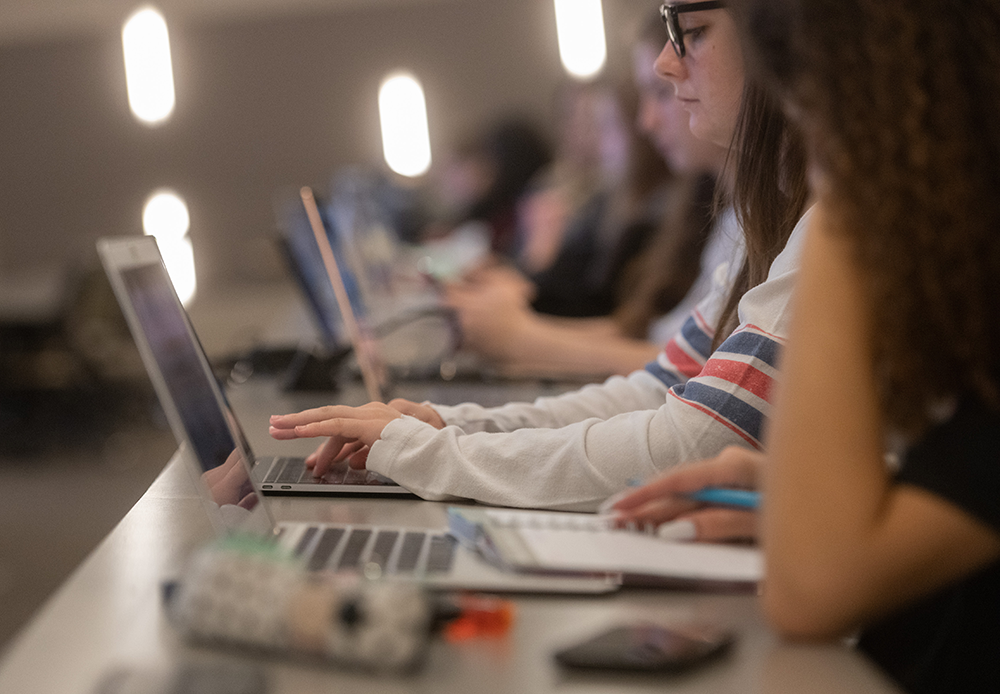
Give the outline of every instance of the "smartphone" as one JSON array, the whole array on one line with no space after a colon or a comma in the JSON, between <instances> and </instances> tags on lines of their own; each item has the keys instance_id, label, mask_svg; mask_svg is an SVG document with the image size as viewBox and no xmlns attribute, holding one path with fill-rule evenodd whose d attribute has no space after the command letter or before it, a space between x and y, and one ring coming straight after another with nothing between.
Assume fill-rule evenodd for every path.
<instances>
[{"instance_id":1,"label":"smartphone","mask_svg":"<svg viewBox=\"0 0 1000 694\"><path fill-rule=\"evenodd\" d=\"M118 667L106 673L92 694L190 694L201 692L216 694L267 694L269 690L268 679L260 666L237 661L218 661L212 662L179 664L171 667L137 666Z\"/></svg>"},{"instance_id":2,"label":"smartphone","mask_svg":"<svg viewBox=\"0 0 1000 694\"><path fill-rule=\"evenodd\" d=\"M655 672L687 669L726 652L736 639L731 632L703 624L692 624L667 627L648 623L614 627L582 642L554 653L555 660L564 666L578 668Z\"/></svg>"}]
</instances>

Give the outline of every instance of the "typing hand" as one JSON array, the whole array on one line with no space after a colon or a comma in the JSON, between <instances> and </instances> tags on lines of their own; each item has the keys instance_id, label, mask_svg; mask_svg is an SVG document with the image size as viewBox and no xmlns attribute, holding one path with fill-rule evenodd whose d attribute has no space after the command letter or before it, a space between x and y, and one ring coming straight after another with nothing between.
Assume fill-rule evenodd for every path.
<instances>
[{"instance_id":1,"label":"typing hand","mask_svg":"<svg viewBox=\"0 0 1000 694\"><path fill-rule=\"evenodd\" d=\"M331 465L346 459L352 468L365 468L369 447L380 439L382 431L388 423L403 416L400 411L383 403L373 402L361 407L327 406L285 415L273 415L270 419L269 433L274 439L283 440L329 436L327 440L305 462L312 467L314 475L319 477L325 474Z\"/></svg>"},{"instance_id":2,"label":"typing hand","mask_svg":"<svg viewBox=\"0 0 1000 694\"><path fill-rule=\"evenodd\" d=\"M658 524L676 520L688 520L694 525L697 541L718 541L755 538L757 533L757 512L704 504L690 499L686 496L709 487L752 489L756 487L760 467L764 458L763 454L736 447L730 447L714 458L669 470L619 499L610 508L620 523Z\"/></svg>"},{"instance_id":3,"label":"typing hand","mask_svg":"<svg viewBox=\"0 0 1000 694\"><path fill-rule=\"evenodd\" d=\"M418 403L399 398L389 401L389 406L396 410L402 414L411 416L438 429L443 429L445 426L445 422L435 409L428 402Z\"/></svg>"}]
</instances>

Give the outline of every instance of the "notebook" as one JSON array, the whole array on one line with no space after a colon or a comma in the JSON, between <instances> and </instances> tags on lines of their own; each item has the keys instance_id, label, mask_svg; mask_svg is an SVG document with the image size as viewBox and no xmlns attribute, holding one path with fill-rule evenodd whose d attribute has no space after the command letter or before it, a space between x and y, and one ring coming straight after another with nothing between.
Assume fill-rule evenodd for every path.
<instances>
[{"instance_id":1,"label":"notebook","mask_svg":"<svg viewBox=\"0 0 1000 694\"><path fill-rule=\"evenodd\" d=\"M314 570L349 571L399 580L417 580L433 588L530 592L603 593L619 587L615 576L561 578L502 570L461 545L446 532L390 526L316 523L275 523L267 510L258 468L239 423L225 399L169 279L155 243L151 236L99 240L98 250L158 394L182 448L183 457L205 503L214 527L219 534L248 533L272 537Z\"/></svg>"},{"instance_id":2,"label":"notebook","mask_svg":"<svg viewBox=\"0 0 1000 694\"><path fill-rule=\"evenodd\" d=\"M177 439L191 441L200 460L213 460L232 451L234 446L228 425L238 429L240 425L226 401L183 309L175 299L175 292L163 265L155 240L149 237L101 240L98 245L99 253L148 372ZM321 478L314 478L302 457L251 457L253 478L265 493L286 493L363 494L413 497L410 492L374 472L353 470L343 463Z\"/></svg>"},{"instance_id":3,"label":"notebook","mask_svg":"<svg viewBox=\"0 0 1000 694\"><path fill-rule=\"evenodd\" d=\"M616 527L606 518L599 515L505 509L483 509L451 507L449 511L449 523L453 535L492 554L499 563L521 570L575 573L618 572L625 584L679 583L753 586L763 578L763 560L760 550L751 546L662 540L652 533Z\"/></svg>"}]
</instances>

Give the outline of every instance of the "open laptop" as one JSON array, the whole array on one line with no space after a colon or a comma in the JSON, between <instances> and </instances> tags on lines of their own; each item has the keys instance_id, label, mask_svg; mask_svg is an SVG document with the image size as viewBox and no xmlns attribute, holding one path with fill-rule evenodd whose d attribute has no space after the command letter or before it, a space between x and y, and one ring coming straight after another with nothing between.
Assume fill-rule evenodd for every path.
<instances>
[{"instance_id":1,"label":"open laptop","mask_svg":"<svg viewBox=\"0 0 1000 694\"><path fill-rule=\"evenodd\" d=\"M414 378L421 383L447 383L443 402L483 401L484 393L478 384L489 383L489 398L496 404L537 397L537 388L524 390L533 380L506 376L485 364L475 354L460 352L461 326L454 311L443 304L437 292L403 291L393 282L390 259L396 254L384 247L392 245L382 239L391 237L372 209L374 203L363 192L352 191L352 186L340 186L348 190L335 195L330 206L323 206L308 186L299 190L313 238L311 244L298 243L319 252L329 288L316 287L317 292L334 290L337 307L349 338L370 399L385 402L390 392ZM596 380L580 374L556 374L554 378L541 379L567 390ZM293 225L301 230L305 225Z\"/></svg>"},{"instance_id":2,"label":"open laptop","mask_svg":"<svg viewBox=\"0 0 1000 694\"><path fill-rule=\"evenodd\" d=\"M309 221L305 214L297 188L294 192L282 190L275 198L274 209L280 233L278 239L289 269L310 310L310 314L317 329L322 347L331 352L349 345L335 297L316 247Z\"/></svg>"},{"instance_id":3,"label":"open laptop","mask_svg":"<svg viewBox=\"0 0 1000 694\"><path fill-rule=\"evenodd\" d=\"M333 291L343 323L354 350L355 358L360 369L369 400L384 402L388 383L388 373L378 345L378 341L366 319L363 304L351 297L327 231L327 227L313 193L309 187L303 187L300 192L301 197L328 281Z\"/></svg>"},{"instance_id":4,"label":"open laptop","mask_svg":"<svg viewBox=\"0 0 1000 694\"><path fill-rule=\"evenodd\" d=\"M460 340L454 313L442 303L436 293L414 283L417 278L398 272L391 260L395 253L390 242L358 244L358 239L367 235L359 229L369 226L381 226L371 221L372 213L363 211L366 205L350 196L341 195L333 206L316 199L311 188L298 191L293 200L285 193L281 194L276 205L282 244L291 268L328 346L331 341L324 326L336 326L335 350L349 344L371 400L385 401L393 384L405 380L433 380L446 372ZM379 263L361 263L362 251L357 246L385 246ZM389 230L382 229L379 239L389 238ZM329 263L322 246L329 246Z\"/></svg>"},{"instance_id":5,"label":"open laptop","mask_svg":"<svg viewBox=\"0 0 1000 694\"><path fill-rule=\"evenodd\" d=\"M315 523L274 523L266 507L256 462L240 427L219 386L170 281L155 242L150 236L99 240L98 250L155 387L183 451L183 457L218 533L250 533L272 538L303 560L311 570L353 571L400 580L417 580L433 588L506 591L589 593L610 592L618 587L617 577L570 577L502 571L444 532L400 527Z\"/></svg>"},{"instance_id":6,"label":"open laptop","mask_svg":"<svg viewBox=\"0 0 1000 694\"><path fill-rule=\"evenodd\" d=\"M228 428L239 429L239 424L228 405L184 310L178 301L154 239L150 236L100 240L98 251L151 379L177 438L190 441L200 459L208 461L232 451L234 447ZM352 469L342 463L321 478L315 478L300 457L250 457L253 479L265 493L281 494L306 493L412 496L410 492L374 472Z\"/></svg>"}]
</instances>

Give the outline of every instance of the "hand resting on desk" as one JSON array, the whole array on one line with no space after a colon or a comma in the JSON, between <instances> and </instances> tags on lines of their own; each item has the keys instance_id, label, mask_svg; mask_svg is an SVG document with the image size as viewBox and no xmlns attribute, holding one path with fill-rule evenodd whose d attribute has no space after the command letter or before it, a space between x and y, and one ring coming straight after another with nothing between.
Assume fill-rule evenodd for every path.
<instances>
[{"instance_id":1,"label":"hand resting on desk","mask_svg":"<svg viewBox=\"0 0 1000 694\"><path fill-rule=\"evenodd\" d=\"M331 466L346 459L352 468L360 469L365 467L370 446L379 439L384 428L392 421L405 415L412 416L439 429L445 426L443 419L428 403L416 403L402 399L394 399L388 404L373 402L360 407L336 406L326 406L286 415L271 415L269 433L274 439L287 440L300 438L329 437L316 451L306 458L306 463L317 477L324 475Z\"/></svg>"},{"instance_id":2,"label":"hand resting on desk","mask_svg":"<svg viewBox=\"0 0 1000 694\"><path fill-rule=\"evenodd\" d=\"M713 541L755 539L757 534L757 513L752 511L708 505L689 499L686 495L711 487L756 489L764 454L737 447L729 447L714 458L671 469L616 501L610 509L622 524L633 522L640 526L647 524L659 524L680 519L689 520L695 525L697 541Z\"/></svg>"}]
</instances>

